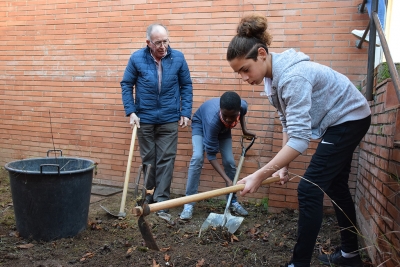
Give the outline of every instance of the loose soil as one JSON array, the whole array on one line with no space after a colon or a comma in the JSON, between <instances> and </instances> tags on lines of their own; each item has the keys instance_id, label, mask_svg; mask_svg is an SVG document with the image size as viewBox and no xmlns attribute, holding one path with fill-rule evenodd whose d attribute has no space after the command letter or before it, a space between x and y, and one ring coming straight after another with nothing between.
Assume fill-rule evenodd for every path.
<instances>
[{"instance_id":1,"label":"loose soil","mask_svg":"<svg viewBox=\"0 0 400 267\"><path fill-rule=\"evenodd\" d=\"M160 251L149 250L145 246L137 224L137 218L130 211L135 205L133 193L129 191L126 205L127 209L127 216L122 220L110 215L101 208L100 204L118 213L122 194L120 193L90 204L88 223L86 229L74 237L47 242L43 242L20 238L16 227L9 183L8 172L1 167L0 174L0 266L24 266L47 267L76 266L103 266L107 267L124 266L146 267L167 266L201 267L222 266L248 267L253 266L279 266L290 260L291 254L296 238L297 220L298 216L297 211L285 210L277 214L268 213L268 206L264 205L257 205L253 203L242 203L250 215L246 217L237 232L233 235L229 234L225 228L220 227L206 230L199 239L198 235L200 227L211 212L223 214L225 206L225 201L217 199L199 202L196 206L194 216L190 221L186 222L179 219L180 208L170 209L174 222L174 226L154 214L147 215L145 219L151 228ZM321 251L329 252L333 250L335 245L339 244L339 233L334 216L328 214L324 219L315 249L312 266L320 266L316 257ZM367 262L364 266L371 266Z\"/></svg>"}]
</instances>

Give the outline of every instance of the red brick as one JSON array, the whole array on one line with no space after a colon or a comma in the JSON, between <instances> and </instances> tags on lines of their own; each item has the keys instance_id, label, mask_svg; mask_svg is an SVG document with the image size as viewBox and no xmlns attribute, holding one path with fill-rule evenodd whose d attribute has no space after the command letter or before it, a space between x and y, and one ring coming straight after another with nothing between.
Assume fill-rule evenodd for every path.
<instances>
[{"instance_id":1,"label":"red brick","mask_svg":"<svg viewBox=\"0 0 400 267\"><path fill-rule=\"evenodd\" d=\"M58 146L68 149L68 154L81 154L100 161L97 180L114 185L121 185L130 139L130 129L122 107L119 84L130 54L145 45L145 27L154 21L161 21L167 25L171 34L171 46L184 52L189 65L194 83L194 110L207 99L219 96L225 90L236 90L249 101L248 128L258 135L257 143L249 152L242 170L241 177L248 175L267 163L281 147L282 130L275 111L266 98L259 96L263 86L251 86L244 83L233 73L225 59L226 48L235 31L236 26L243 12L260 12L268 15L270 28L274 38L270 51L280 52L292 47L308 54L313 60L341 71L357 85L365 78L367 55L366 47L359 50L354 48L355 37L349 42L351 28L368 24L368 15L357 13L357 7L350 1L309 1L295 2L274 0L267 4L263 1L257 1L250 5L243 5L237 1L177 1L160 5L155 2L150 4L143 0L129 1L70 1L57 0L50 2L38 2L34 5L14 1L5 11L0 6L0 12L7 12L5 33L0 44L2 59L0 70L4 75L0 81L0 108L1 130L0 160L3 164L15 157L43 154L43 148L38 146L38 142L50 143L48 120L48 110L52 112L54 138ZM178 152L172 188L178 191L184 188L188 165L191 155L190 132L180 130ZM270 201L277 208L296 208L298 178L283 187L274 186L261 188L253 197L261 198L268 194L276 196L276 190L291 201ZM391 143L388 137L386 149L375 148L379 161L365 152L360 153L361 162L378 169L365 168L370 175L378 175L385 166ZM207 162L202 175L201 190L209 190L224 185L219 176ZM318 143L310 143L310 148L290 165L291 172L303 174ZM370 133L369 145L362 144L363 149L368 149L377 144L377 136ZM234 137L235 160L239 158L240 150L236 131ZM133 170L142 162L136 149ZM394 115L387 114L383 123L395 122ZM392 151L392 160L400 162L398 152ZM352 173L357 174L357 164L352 164ZM387 127L384 134L397 132ZM382 100L382 107L377 106L375 111L384 110ZM379 192L379 185L375 179L375 186Z\"/></svg>"}]
</instances>

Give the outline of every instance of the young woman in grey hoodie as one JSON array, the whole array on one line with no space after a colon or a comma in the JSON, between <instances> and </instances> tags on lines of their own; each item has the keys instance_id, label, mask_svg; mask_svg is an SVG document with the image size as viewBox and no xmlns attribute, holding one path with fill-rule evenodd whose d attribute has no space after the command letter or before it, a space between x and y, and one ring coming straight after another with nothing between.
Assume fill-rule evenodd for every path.
<instances>
[{"instance_id":1,"label":"young woman in grey hoodie","mask_svg":"<svg viewBox=\"0 0 400 267\"><path fill-rule=\"evenodd\" d=\"M348 182L353 152L368 130L371 121L369 105L365 98L347 77L326 66L310 61L309 57L292 49L279 53L269 52L268 48L272 39L267 30L267 20L264 16L250 15L243 18L237 28L237 35L231 40L227 52L227 59L232 69L240 75L242 79L252 85L264 83L264 89L272 105L277 109L283 128L283 140L282 149L265 166L238 182L246 185L241 195L257 191L262 181L271 176L280 176L282 185L289 180L287 165L307 149L310 139L320 139L319 144L303 177L298 186L299 213L297 242L294 248L291 261L284 266L309 267L317 236L322 223L324 190L335 203L334 206L338 223L341 229L341 246L332 254L318 257L326 265L334 264L341 266L363 266L358 251L355 208L348 186Z\"/></svg>"}]
</instances>

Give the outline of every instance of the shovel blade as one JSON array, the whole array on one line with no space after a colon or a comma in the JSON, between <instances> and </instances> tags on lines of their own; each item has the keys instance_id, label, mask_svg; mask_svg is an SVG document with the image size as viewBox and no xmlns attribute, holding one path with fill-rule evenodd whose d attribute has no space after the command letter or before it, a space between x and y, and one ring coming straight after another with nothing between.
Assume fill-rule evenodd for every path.
<instances>
[{"instance_id":1,"label":"shovel blade","mask_svg":"<svg viewBox=\"0 0 400 267\"><path fill-rule=\"evenodd\" d=\"M231 234L234 234L240 226L244 219L244 217L239 217L231 216L231 219L228 219L225 225L225 226Z\"/></svg>"},{"instance_id":2,"label":"shovel blade","mask_svg":"<svg viewBox=\"0 0 400 267\"><path fill-rule=\"evenodd\" d=\"M244 218L231 215L230 213L227 213L225 217L223 214L210 213L206 220L203 223L200 230L200 233L205 230L210 226L217 227L217 226L226 227L231 234L235 233L240 226ZM225 219L226 223L224 224Z\"/></svg>"},{"instance_id":3,"label":"shovel blade","mask_svg":"<svg viewBox=\"0 0 400 267\"><path fill-rule=\"evenodd\" d=\"M105 207L100 204L100 207L109 214L115 217L121 218L125 218L126 217L126 213L122 212L124 213L118 212L120 213L115 213L111 212Z\"/></svg>"},{"instance_id":4,"label":"shovel blade","mask_svg":"<svg viewBox=\"0 0 400 267\"><path fill-rule=\"evenodd\" d=\"M140 216L138 220L138 223L139 229L147 247L150 249L159 251L159 249L153 236L151 232L150 228L144 219L143 216Z\"/></svg>"}]
</instances>

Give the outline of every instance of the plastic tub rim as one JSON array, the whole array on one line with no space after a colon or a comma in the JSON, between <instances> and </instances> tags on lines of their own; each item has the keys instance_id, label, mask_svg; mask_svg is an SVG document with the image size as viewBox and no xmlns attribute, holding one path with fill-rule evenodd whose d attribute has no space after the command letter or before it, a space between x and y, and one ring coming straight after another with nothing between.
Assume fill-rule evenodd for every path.
<instances>
[{"instance_id":1,"label":"plastic tub rim","mask_svg":"<svg viewBox=\"0 0 400 267\"><path fill-rule=\"evenodd\" d=\"M37 171L23 170L10 167L13 163L25 161L37 160L50 159L47 157L38 157L36 158L30 158L21 160L17 160L9 162L5 164L5 169L8 171L12 171L18 173L31 174L35 174L44 175L49 174L51 175L58 174L58 171L49 171L43 172ZM87 161L92 163L89 167L77 170L73 170L65 171L60 170L60 175L63 174L73 174L85 172L91 170L95 168L95 162L92 160L84 158L70 157L60 157L57 159L69 160L67 159L78 160L82 160ZM40 166L39 164L38 167Z\"/></svg>"}]
</instances>

